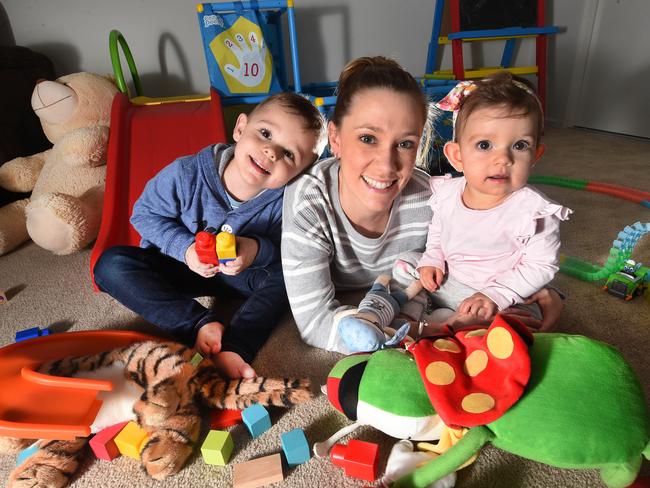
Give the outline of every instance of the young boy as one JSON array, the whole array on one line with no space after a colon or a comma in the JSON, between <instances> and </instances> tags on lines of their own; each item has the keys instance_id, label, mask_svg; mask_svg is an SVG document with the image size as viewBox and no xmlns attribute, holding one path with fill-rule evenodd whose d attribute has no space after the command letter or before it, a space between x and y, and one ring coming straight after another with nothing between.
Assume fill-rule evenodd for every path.
<instances>
[{"instance_id":1,"label":"young boy","mask_svg":"<svg viewBox=\"0 0 650 488\"><path fill-rule=\"evenodd\" d=\"M179 340L193 346L204 356L210 356L224 377L255 377L251 362L288 306L280 259L281 217L284 186L315 161L325 142L323 120L316 108L305 98L293 93L283 93L270 97L258 105L249 116L242 114L238 117L233 134L236 145L218 144L207 147L196 154L177 159L149 181L134 207L131 222L142 237L141 247L119 246L108 249L99 259L93 270L98 287L152 323L169 332ZM195 234L202 229L216 233L225 229L236 236L237 259L217 266L200 262L195 248ZM227 324L217 311L203 307L193 298L208 295L245 297L245 301Z\"/></svg>"}]
</instances>

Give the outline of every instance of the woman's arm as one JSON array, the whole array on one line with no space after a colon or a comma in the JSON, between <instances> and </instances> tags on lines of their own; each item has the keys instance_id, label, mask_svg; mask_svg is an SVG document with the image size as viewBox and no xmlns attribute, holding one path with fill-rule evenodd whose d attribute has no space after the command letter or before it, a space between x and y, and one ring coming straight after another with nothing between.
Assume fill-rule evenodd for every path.
<instances>
[{"instance_id":1,"label":"woman's arm","mask_svg":"<svg viewBox=\"0 0 650 488\"><path fill-rule=\"evenodd\" d=\"M289 186L285 194L282 242L281 248L284 277L291 309L302 339L310 345L324 349L343 352L340 348L335 320L339 313L354 308L350 306L343 306L335 298L335 289L330 272L330 257L334 250L326 231L328 223L326 207L319 198L305 198L305 194L297 198L295 193L297 184Z\"/></svg>"}]
</instances>

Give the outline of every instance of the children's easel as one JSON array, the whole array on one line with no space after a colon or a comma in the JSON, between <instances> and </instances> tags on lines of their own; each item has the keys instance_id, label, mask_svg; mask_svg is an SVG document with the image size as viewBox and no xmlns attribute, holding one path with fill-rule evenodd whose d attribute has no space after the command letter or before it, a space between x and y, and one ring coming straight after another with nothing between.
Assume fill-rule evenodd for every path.
<instances>
[{"instance_id":1,"label":"children's easel","mask_svg":"<svg viewBox=\"0 0 650 488\"><path fill-rule=\"evenodd\" d=\"M546 100L547 43L547 35L559 32L558 26L544 26L545 0L448 0L437 0L434 14L431 41L429 45L425 75L425 79L437 80L446 79L464 80L484 77L497 71L507 70L516 75L536 74L538 78L538 96L544 108ZM463 57L463 42L498 41L506 41L499 66L465 69ZM535 65L517 67L512 65L517 40L524 38L536 38L536 55ZM436 70L437 64L438 47L452 44L452 70ZM446 2L449 4L449 14L451 22L451 28L446 36L441 34Z\"/></svg>"},{"instance_id":2,"label":"children's easel","mask_svg":"<svg viewBox=\"0 0 650 488\"><path fill-rule=\"evenodd\" d=\"M293 0L252 0L242 1L197 4L199 22L211 85L221 96L225 105L244 103L249 104L259 103L271 94L282 91L302 92L299 68ZM282 17L286 12L287 16L293 77L293 86L289 85L284 52L284 42L282 30Z\"/></svg>"}]
</instances>

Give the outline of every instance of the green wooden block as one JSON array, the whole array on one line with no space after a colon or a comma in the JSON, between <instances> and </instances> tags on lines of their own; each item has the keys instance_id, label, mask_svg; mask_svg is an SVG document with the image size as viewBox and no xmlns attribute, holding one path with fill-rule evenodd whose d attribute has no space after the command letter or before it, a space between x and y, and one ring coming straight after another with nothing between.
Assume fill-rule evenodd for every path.
<instances>
[{"instance_id":1,"label":"green wooden block","mask_svg":"<svg viewBox=\"0 0 650 488\"><path fill-rule=\"evenodd\" d=\"M192 366L196 367L200 364L203 359L203 356L199 353L198 352L191 358L190 362L192 365Z\"/></svg>"},{"instance_id":2,"label":"green wooden block","mask_svg":"<svg viewBox=\"0 0 650 488\"><path fill-rule=\"evenodd\" d=\"M223 466L227 464L234 448L234 444L231 436L229 432L223 431L211 430L208 434L202 445L201 450L204 461L207 464Z\"/></svg>"}]
</instances>

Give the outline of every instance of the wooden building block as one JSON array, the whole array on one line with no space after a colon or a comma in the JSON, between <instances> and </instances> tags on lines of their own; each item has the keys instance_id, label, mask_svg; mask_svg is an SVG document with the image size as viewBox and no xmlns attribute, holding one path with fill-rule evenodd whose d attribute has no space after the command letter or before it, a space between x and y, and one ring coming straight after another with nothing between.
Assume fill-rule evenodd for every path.
<instances>
[{"instance_id":1,"label":"wooden building block","mask_svg":"<svg viewBox=\"0 0 650 488\"><path fill-rule=\"evenodd\" d=\"M304 463L310 459L310 449L305 435L302 429L297 428L281 435L281 443L288 465L291 467Z\"/></svg>"},{"instance_id":2,"label":"wooden building block","mask_svg":"<svg viewBox=\"0 0 650 488\"><path fill-rule=\"evenodd\" d=\"M279 453L234 465L233 476L233 488L255 488L282 481L284 478L282 468L281 456Z\"/></svg>"},{"instance_id":3,"label":"wooden building block","mask_svg":"<svg viewBox=\"0 0 650 488\"><path fill-rule=\"evenodd\" d=\"M261 404L254 404L242 411L242 420L248 428L253 438L256 438L271 427L271 421L267 410Z\"/></svg>"},{"instance_id":4,"label":"wooden building block","mask_svg":"<svg viewBox=\"0 0 650 488\"><path fill-rule=\"evenodd\" d=\"M140 452L142 447L148 438L148 434L133 421L127 423L127 424L115 438L114 441L121 454L136 459L140 459Z\"/></svg>"},{"instance_id":5,"label":"wooden building block","mask_svg":"<svg viewBox=\"0 0 650 488\"><path fill-rule=\"evenodd\" d=\"M234 448L233 440L229 432L215 430L211 430L202 444L201 451L205 464L221 465L223 466L227 464Z\"/></svg>"},{"instance_id":6,"label":"wooden building block","mask_svg":"<svg viewBox=\"0 0 650 488\"><path fill-rule=\"evenodd\" d=\"M128 422L125 421L114 425L104 429L91 438L89 444L95 455L99 459L110 461L114 459L120 455L120 451L116 445L114 439L127 424Z\"/></svg>"}]
</instances>

